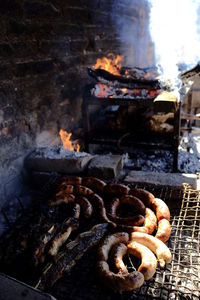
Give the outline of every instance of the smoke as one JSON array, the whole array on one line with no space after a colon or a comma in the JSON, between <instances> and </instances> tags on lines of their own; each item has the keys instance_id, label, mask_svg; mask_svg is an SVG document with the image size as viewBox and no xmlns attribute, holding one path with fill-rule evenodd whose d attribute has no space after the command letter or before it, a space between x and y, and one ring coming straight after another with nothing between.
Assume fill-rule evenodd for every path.
<instances>
[{"instance_id":1,"label":"smoke","mask_svg":"<svg viewBox=\"0 0 200 300\"><path fill-rule=\"evenodd\" d=\"M148 0L151 5L150 30L155 49L156 64L159 65L164 80L176 81L182 67L190 68L197 64L200 58L200 18L200 1L198 0Z\"/></svg>"},{"instance_id":2,"label":"smoke","mask_svg":"<svg viewBox=\"0 0 200 300\"><path fill-rule=\"evenodd\" d=\"M115 0L113 4L112 12L113 22L118 36L120 40L120 51L122 55L124 55L125 60L124 64L131 67L150 67L154 66L155 62L154 57L154 50L149 29L150 16L150 12L151 6L148 0Z\"/></svg>"}]
</instances>

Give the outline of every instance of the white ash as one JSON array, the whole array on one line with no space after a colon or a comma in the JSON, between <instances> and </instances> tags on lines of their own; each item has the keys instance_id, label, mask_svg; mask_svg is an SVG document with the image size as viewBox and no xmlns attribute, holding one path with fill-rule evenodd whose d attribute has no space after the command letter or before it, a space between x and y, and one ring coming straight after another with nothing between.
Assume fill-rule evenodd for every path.
<instances>
[{"instance_id":1,"label":"white ash","mask_svg":"<svg viewBox=\"0 0 200 300\"><path fill-rule=\"evenodd\" d=\"M35 154L35 157L42 157L52 159L62 159L67 157L76 158L84 157L89 155L88 153L84 152L80 152L70 151L65 149L61 146L56 146L58 147L49 147L37 148L34 154Z\"/></svg>"},{"instance_id":2,"label":"white ash","mask_svg":"<svg viewBox=\"0 0 200 300\"><path fill-rule=\"evenodd\" d=\"M178 165L179 171L186 173L196 173L200 171L200 135L196 136L192 134L188 133L185 133L182 138L180 143L179 150L179 158Z\"/></svg>"},{"instance_id":3,"label":"white ash","mask_svg":"<svg viewBox=\"0 0 200 300\"><path fill-rule=\"evenodd\" d=\"M160 172L165 172L167 173L172 171L173 161L173 156L172 152L168 151L160 150L156 150L151 153L144 153L139 151L133 156L129 156L128 152L124 156L124 164L126 168L145 171ZM193 135L189 133L185 133L181 139L180 144L178 151L178 171L182 173L188 173L195 174L200 171L200 135Z\"/></svg>"},{"instance_id":4,"label":"white ash","mask_svg":"<svg viewBox=\"0 0 200 300\"><path fill-rule=\"evenodd\" d=\"M128 153L125 155L124 162L125 167L132 169L145 171L158 172L167 172L167 173L172 171L172 166L173 158L172 154L168 151L158 150L156 150L152 153L143 153L142 151L138 151L137 155L129 157Z\"/></svg>"}]
</instances>

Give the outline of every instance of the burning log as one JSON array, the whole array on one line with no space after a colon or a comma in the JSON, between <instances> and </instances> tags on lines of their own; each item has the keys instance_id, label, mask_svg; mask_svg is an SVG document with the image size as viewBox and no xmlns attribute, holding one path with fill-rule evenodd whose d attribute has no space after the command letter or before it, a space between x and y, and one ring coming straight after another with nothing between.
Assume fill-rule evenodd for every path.
<instances>
[{"instance_id":1,"label":"burning log","mask_svg":"<svg viewBox=\"0 0 200 300\"><path fill-rule=\"evenodd\" d=\"M155 80L140 79L136 79L123 76L115 75L105 70L101 69L96 69L88 68L88 74L92 77L98 82L112 86L122 88L122 87L132 89L136 88L139 89L146 89L157 90L161 89L161 87L158 80L154 79Z\"/></svg>"},{"instance_id":2,"label":"burning log","mask_svg":"<svg viewBox=\"0 0 200 300\"><path fill-rule=\"evenodd\" d=\"M103 224L99 224L95 226L89 231L82 233L73 241L68 244L62 253L61 253L56 257L54 262L48 265L45 269L41 277L35 287L44 290L48 287L52 287L63 275L71 270L78 260L80 260L84 253L93 247L97 245L107 232L108 224L104 223Z\"/></svg>"}]
</instances>

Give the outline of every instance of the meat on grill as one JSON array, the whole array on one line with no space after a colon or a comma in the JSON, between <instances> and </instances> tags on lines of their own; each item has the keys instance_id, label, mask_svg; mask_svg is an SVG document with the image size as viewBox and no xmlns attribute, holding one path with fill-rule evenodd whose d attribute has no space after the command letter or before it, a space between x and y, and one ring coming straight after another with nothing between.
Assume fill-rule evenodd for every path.
<instances>
[{"instance_id":1,"label":"meat on grill","mask_svg":"<svg viewBox=\"0 0 200 300\"><path fill-rule=\"evenodd\" d=\"M41 277L36 285L37 288L44 290L48 287L48 288L54 285L58 279L60 279L65 273L69 272L76 263L84 254L87 251L99 243L99 242L106 233L108 228L108 224L103 223L94 226L91 230L80 234L75 240L67 244L65 248L62 253L61 253L56 257L54 262L48 265L45 269Z\"/></svg>"}]
</instances>

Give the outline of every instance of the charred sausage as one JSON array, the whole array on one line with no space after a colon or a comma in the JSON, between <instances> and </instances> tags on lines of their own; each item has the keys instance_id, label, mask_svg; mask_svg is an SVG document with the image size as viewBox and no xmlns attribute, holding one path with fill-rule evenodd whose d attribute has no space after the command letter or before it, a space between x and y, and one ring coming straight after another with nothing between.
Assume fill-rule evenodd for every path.
<instances>
[{"instance_id":1,"label":"charred sausage","mask_svg":"<svg viewBox=\"0 0 200 300\"><path fill-rule=\"evenodd\" d=\"M66 177L65 177L59 180L59 183L60 187L65 187L67 185L81 185L82 183L82 178L77 176L68 176Z\"/></svg>"},{"instance_id":2,"label":"charred sausage","mask_svg":"<svg viewBox=\"0 0 200 300\"><path fill-rule=\"evenodd\" d=\"M98 269L99 275L106 285L114 290L119 292L126 291L131 291L136 289L142 286L144 282L144 277L142 273L137 271L121 275L120 274L116 274L111 271L110 270L108 263L105 261L98 261L97 267Z\"/></svg>"},{"instance_id":3,"label":"charred sausage","mask_svg":"<svg viewBox=\"0 0 200 300\"><path fill-rule=\"evenodd\" d=\"M113 227L117 227L116 226L115 222L111 221L108 217L106 211L103 199L98 195L96 194L92 194L91 196L90 194L88 198L89 200L92 204L93 205L97 207L98 209L98 211L102 219L108 223Z\"/></svg>"},{"instance_id":4,"label":"charred sausage","mask_svg":"<svg viewBox=\"0 0 200 300\"><path fill-rule=\"evenodd\" d=\"M115 268L119 274L127 274L128 272L127 268L124 263L123 261L123 257L127 252L127 246L125 244L121 243L119 243L112 248L111 253L111 259L110 259L113 263Z\"/></svg>"},{"instance_id":5,"label":"charred sausage","mask_svg":"<svg viewBox=\"0 0 200 300\"><path fill-rule=\"evenodd\" d=\"M81 212L83 212L83 216L86 218L90 218L93 212L93 208L91 204L88 200L88 199L82 196L78 196L75 201L79 204L81 208Z\"/></svg>"},{"instance_id":6,"label":"charred sausage","mask_svg":"<svg viewBox=\"0 0 200 300\"><path fill-rule=\"evenodd\" d=\"M129 194L138 198L143 202L145 206L150 207L151 207L152 202L154 199L154 195L151 193L143 189L130 189L130 190Z\"/></svg>"},{"instance_id":7,"label":"charred sausage","mask_svg":"<svg viewBox=\"0 0 200 300\"><path fill-rule=\"evenodd\" d=\"M129 187L126 186L122 184L107 184L104 189L104 192L109 195L116 196L127 194L128 194L129 190L130 190Z\"/></svg>"},{"instance_id":8,"label":"charred sausage","mask_svg":"<svg viewBox=\"0 0 200 300\"><path fill-rule=\"evenodd\" d=\"M119 243L123 243L127 244L129 240L129 236L128 233L124 232L119 232L108 236L104 239L99 247L98 252L98 258L101 262L101 260L106 261L108 260L109 253L112 247Z\"/></svg>"},{"instance_id":9,"label":"charred sausage","mask_svg":"<svg viewBox=\"0 0 200 300\"><path fill-rule=\"evenodd\" d=\"M55 237L53 239L50 246L49 250L49 254L53 256L55 256L58 252L62 245L66 242L72 231L76 230L79 226L80 207L80 205L76 203L73 208L73 214L70 218L65 220L62 225Z\"/></svg>"},{"instance_id":10,"label":"charred sausage","mask_svg":"<svg viewBox=\"0 0 200 300\"><path fill-rule=\"evenodd\" d=\"M74 186L74 194L77 195L86 196L94 194L94 192L90 189L84 186L80 185L76 186Z\"/></svg>"},{"instance_id":11,"label":"charred sausage","mask_svg":"<svg viewBox=\"0 0 200 300\"><path fill-rule=\"evenodd\" d=\"M87 187L90 188L96 192L98 192L103 193L104 191L104 187L105 189L106 184L105 182L97 178L93 177L86 177L82 179L82 185Z\"/></svg>"},{"instance_id":12,"label":"charred sausage","mask_svg":"<svg viewBox=\"0 0 200 300\"><path fill-rule=\"evenodd\" d=\"M73 203L75 200L75 196L71 194L68 194L64 195L63 196L61 195L54 200L54 199L49 201L48 204L52 206L54 205L58 205L64 203Z\"/></svg>"}]
</instances>

